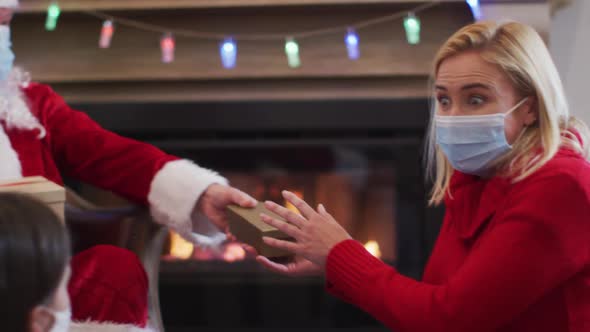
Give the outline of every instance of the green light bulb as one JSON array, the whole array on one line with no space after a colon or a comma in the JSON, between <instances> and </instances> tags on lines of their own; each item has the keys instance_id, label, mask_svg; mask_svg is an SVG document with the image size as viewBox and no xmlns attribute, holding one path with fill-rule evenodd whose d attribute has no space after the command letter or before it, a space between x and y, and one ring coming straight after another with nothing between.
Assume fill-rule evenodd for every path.
<instances>
[{"instance_id":1,"label":"green light bulb","mask_svg":"<svg viewBox=\"0 0 590 332\"><path fill-rule=\"evenodd\" d=\"M52 3L48 8L47 13L47 17L45 26L46 30L51 31L55 30L59 16L60 16L61 11L57 3Z\"/></svg>"},{"instance_id":2,"label":"green light bulb","mask_svg":"<svg viewBox=\"0 0 590 332\"><path fill-rule=\"evenodd\" d=\"M409 14L404 20L404 26L408 43L415 45L416 44L420 43L420 36L421 26L420 19L413 14Z\"/></svg>"},{"instance_id":3,"label":"green light bulb","mask_svg":"<svg viewBox=\"0 0 590 332\"><path fill-rule=\"evenodd\" d=\"M287 56L288 63L291 68L296 68L300 66L301 62L299 54L299 47L297 42L292 38L290 38L286 40L285 47L285 52Z\"/></svg>"}]
</instances>

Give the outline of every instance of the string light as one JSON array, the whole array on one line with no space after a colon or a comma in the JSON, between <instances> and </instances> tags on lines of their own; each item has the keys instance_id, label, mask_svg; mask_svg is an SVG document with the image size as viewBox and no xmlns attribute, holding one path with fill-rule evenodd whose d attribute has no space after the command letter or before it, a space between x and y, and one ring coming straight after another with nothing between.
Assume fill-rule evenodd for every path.
<instances>
[{"instance_id":1,"label":"string light","mask_svg":"<svg viewBox=\"0 0 590 332\"><path fill-rule=\"evenodd\" d=\"M59 5L55 2L54 2L49 5L49 6L47 10L47 14L45 27L47 31L54 31L57 25L57 22L61 12Z\"/></svg>"},{"instance_id":2,"label":"string light","mask_svg":"<svg viewBox=\"0 0 590 332\"><path fill-rule=\"evenodd\" d=\"M391 21L402 19L408 43L417 45L420 41L421 24L420 19L414 14L436 6L440 4L441 0L434 0L430 2L422 4L408 11L401 11L378 17L356 22L352 24L329 27L292 33L288 38L279 33L251 34L234 34L231 39L215 32L199 31L184 29L172 29L168 27L110 15L98 11L88 10L83 13L104 20L99 40L99 48L109 48L115 28L114 24L115 20L119 26L126 26L150 32L163 33L160 42L163 63L170 63L174 61L175 55L175 41L174 36L180 36L193 39L220 40L219 47L221 62L224 68L234 68L237 63L237 40L254 42L259 41L284 41L284 47L289 67L296 68L301 66L300 47L297 40L306 39L319 36L340 33L345 30L345 43L349 59L354 60L360 58L360 39L354 28L361 29ZM55 29L60 12L57 1L49 5L46 26L49 31ZM479 9L479 2L475 0L466 0L471 7L475 3Z\"/></svg>"},{"instance_id":3,"label":"string light","mask_svg":"<svg viewBox=\"0 0 590 332\"><path fill-rule=\"evenodd\" d=\"M299 46L296 40L295 39L290 37L286 39L285 46L285 54L286 52L289 67L294 68L298 68L301 64L301 62L299 52Z\"/></svg>"},{"instance_id":4,"label":"string light","mask_svg":"<svg viewBox=\"0 0 590 332\"><path fill-rule=\"evenodd\" d=\"M165 33L162 38L160 42L162 55L162 59L161 59L163 63L170 63L174 61L175 49L175 41L173 35L169 33Z\"/></svg>"},{"instance_id":5,"label":"string light","mask_svg":"<svg viewBox=\"0 0 590 332\"><path fill-rule=\"evenodd\" d=\"M481 10L479 0L466 0L467 4L470 6L473 16L476 20L480 20L482 16L481 14Z\"/></svg>"},{"instance_id":6,"label":"string light","mask_svg":"<svg viewBox=\"0 0 590 332\"><path fill-rule=\"evenodd\" d=\"M102 26L101 33L99 40L99 47L104 49L110 47L111 42L114 31L114 25L112 20L105 20Z\"/></svg>"},{"instance_id":7,"label":"string light","mask_svg":"<svg viewBox=\"0 0 590 332\"><path fill-rule=\"evenodd\" d=\"M225 38L220 45L220 55L222 64L224 68L229 69L236 67L237 53L237 45L235 41L231 38Z\"/></svg>"},{"instance_id":8,"label":"string light","mask_svg":"<svg viewBox=\"0 0 590 332\"><path fill-rule=\"evenodd\" d=\"M406 32L406 36L408 43L414 45L420 43L420 37L421 23L418 17L416 17L413 13L409 13L405 18L403 24Z\"/></svg>"},{"instance_id":9,"label":"string light","mask_svg":"<svg viewBox=\"0 0 590 332\"><path fill-rule=\"evenodd\" d=\"M355 30L351 28L349 28L345 37L345 41L347 49L347 51L349 59L354 60L358 59L360 57L359 44L359 38Z\"/></svg>"}]
</instances>

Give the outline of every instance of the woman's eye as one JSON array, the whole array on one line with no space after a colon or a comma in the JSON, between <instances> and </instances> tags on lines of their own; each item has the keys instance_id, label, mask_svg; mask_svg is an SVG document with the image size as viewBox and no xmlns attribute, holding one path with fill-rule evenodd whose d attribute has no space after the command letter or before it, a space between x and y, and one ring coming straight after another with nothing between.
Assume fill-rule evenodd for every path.
<instances>
[{"instance_id":1,"label":"woman's eye","mask_svg":"<svg viewBox=\"0 0 590 332\"><path fill-rule=\"evenodd\" d=\"M438 102L439 102L441 106L446 106L450 105L450 99L447 97L440 97L438 98Z\"/></svg>"},{"instance_id":2,"label":"woman's eye","mask_svg":"<svg viewBox=\"0 0 590 332\"><path fill-rule=\"evenodd\" d=\"M473 96L469 98L469 104L472 105L480 105L484 103L485 101L483 97L479 96Z\"/></svg>"}]
</instances>

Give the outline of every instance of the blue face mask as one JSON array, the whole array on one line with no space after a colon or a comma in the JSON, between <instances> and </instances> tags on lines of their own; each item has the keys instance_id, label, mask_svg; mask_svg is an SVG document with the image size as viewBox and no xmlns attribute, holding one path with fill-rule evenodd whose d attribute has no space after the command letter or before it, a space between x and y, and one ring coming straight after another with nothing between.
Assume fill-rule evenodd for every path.
<instances>
[{"instance_id":1,"label":"blue face mask","mask_svg":"<svg viewBox=\"0 0 590 332\"><path fill-rule=\"evenodd\" d=\"M489 174L491 164L501 156L512 149L507 141L505 134L505 118L524 103L528 99L525 98L507 112L487 115L459 116L444 116L436 115L434 119L437 143L455 170L468 174L482 176Z\"/></svg>"},{"instance_id":2,"label":"blue face mask","mask_svg":"<svg viewBox=\"0 0 590 332\"><path fill-rule=\"evenodd\" d=\"M13 67L15 56L11 48L10 29L8 26L2 25L4 26L0 26L0 81L5 81L8 77Z\"/></svg>"}]
</instances>

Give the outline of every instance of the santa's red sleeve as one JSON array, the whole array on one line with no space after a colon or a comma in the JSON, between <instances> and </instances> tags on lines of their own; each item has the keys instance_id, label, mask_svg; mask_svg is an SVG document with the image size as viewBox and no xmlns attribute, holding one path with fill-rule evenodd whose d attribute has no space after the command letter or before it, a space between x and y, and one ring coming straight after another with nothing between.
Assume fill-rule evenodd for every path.
<instances>
[{"instance_id":1,"label":"santa's red sleeve","mask_svg":"<svg viewBox=\"0 0 590 332\"><path fill-rule=\"evenodd\" d=\"M60 96L49 87L41 84L31 84L27 89L26 93L32 105L31 110L47 131L45 139L61 172L79 180L116 193L135 202L149 205L156 221L171 227L185 237L198 242L199 238L205 242L212 239L196 237L191 233L193 221L196 217L191 214L200 196L208 186L214 183L227 184L227 180L211 170L200 167L191 161L181 159L165 153L153 146L120 136L104 129L82 112L71 109ZM212 225L203 220L201 230L219 240L223 238Z\"/></svg>"}]
</instances>

